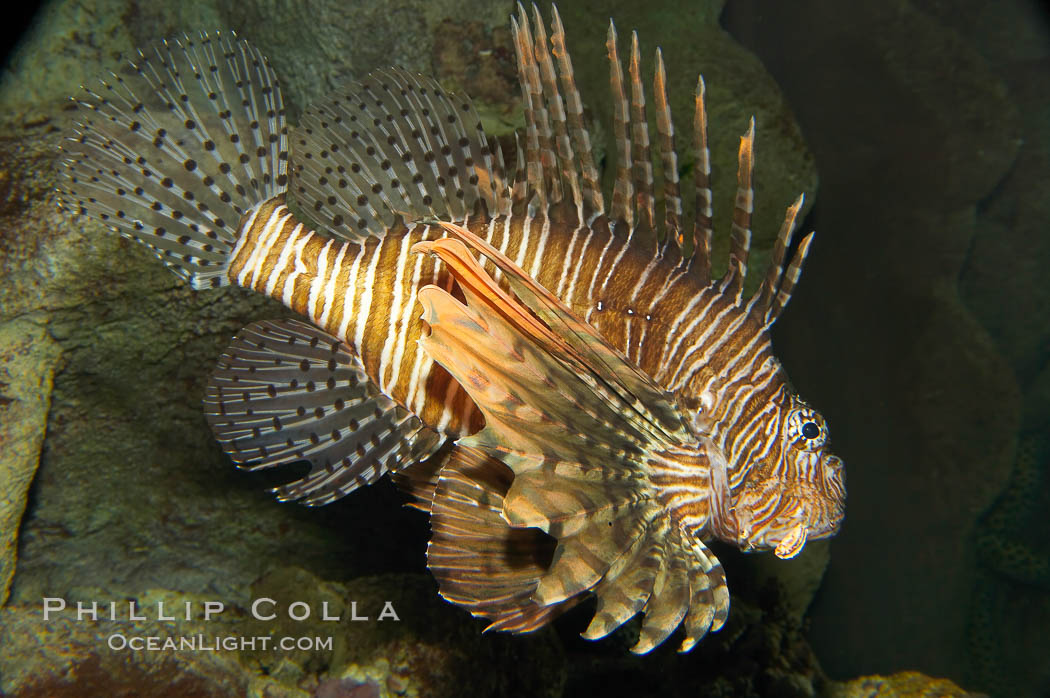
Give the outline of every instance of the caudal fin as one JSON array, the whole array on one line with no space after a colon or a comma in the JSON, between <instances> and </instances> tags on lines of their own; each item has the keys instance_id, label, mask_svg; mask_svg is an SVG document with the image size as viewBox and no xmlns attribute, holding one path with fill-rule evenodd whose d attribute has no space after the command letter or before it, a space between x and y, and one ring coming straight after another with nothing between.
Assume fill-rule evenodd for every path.
<instances>
[{"instance_id":1,"label":"caudal fin","mask_svg":"<svg viewBox=\"0 0 1050 698\"><path fill-rule=\"evenodd\" d=\"M94 90L85 87L86 96L75 100L79 118L64 145L65 170L59 193L66 209L99 218L120 233L146 245L171 269L197 289L227 285L225 266L236 243L239 220L249 208L286 190L287 130L278 82L266 59L254 47L229 32L205 33L164 41L139 51L137 59Z\"/></svg>"}]
</instances>

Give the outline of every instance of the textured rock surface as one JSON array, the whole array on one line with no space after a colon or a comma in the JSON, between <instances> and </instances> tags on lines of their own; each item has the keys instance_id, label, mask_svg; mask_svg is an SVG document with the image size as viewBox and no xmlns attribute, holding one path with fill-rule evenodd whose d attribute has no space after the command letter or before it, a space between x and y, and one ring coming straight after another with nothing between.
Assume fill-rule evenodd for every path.
<instances>
[{"instance_id":1,"label":"textured rock surface","mask_svg":"<svg viewBox=\"0 0 1050 698\"><path fill-rule=\"evenodd\" d=\"M74 612L43 622L41 607L15 606L0 610L0 639L5 650L0 655L0 692L22 698L52 698L82 696L200 696L211 698L248 694L253 677L238 664L235 654L229 652L111 651L106 645L107 639L119 634L128 637L169 637L178 633L193 634L230 633L230 623L213 620L206 625L200 622L184 622L173 628L170 623L151 620L138 622L77 620ZM254 695L306 697L306 692L282 692L278 683L260 676L256 684L268 692L257 691ZM168 597L175 602L184 601L179 597Z\"/></svg>"},{"instance_id":2,"label":"textured rock surface","mask_svg":"<svg viewBox=\"0 0 1050 698\"><path fill-rule=\"evenodd\" d=\"M863 677L847 682L833 684L827 694L828 698L988 698L985 694L972 693L964 690L948 679L933 678L916 672L902 672L889 676L879 676Z\"/></svg>"},{"instance_id":3,"label":"textured rock surface","mask_svg":"<svg viewBox=\"0 0 1050 698\"><path fill-rule=\"evenodd\" d=\"M959 283L966 303L999 344L1023 388L1023 426L1009 484L981 521L976 538L983 565L977 578L968 633L975 684L998 696L1050 691L1050 668L1043 659L1050 650L1044 628L1050 627L1050 499L1050 318L1050 284L1046 272L1050 257L1050 238L1046 233L1046 221L1050 219L1050 116L1050 21L1034 6L1010 3L996 13L984 13L977 2L972 11L950 14L934 4L933 9L983 50L1024 109L1019 112L1025 142L1011 171L978 209L979 230Z\"/></svg>"},{"instance_id":4,"label":"textured rock surface","mask_svg":"<svg viewBox=\"0 0 1050 698\"><path fill-rule=\"evenodd\" d=\"M0 259L7 272L0 294L1 322L16 317L35 317L49 339L62 353L62 367L57 371L33 506L23 526L22 562L13 593L24 600L64 593L76 585L102 587L163 586L179 578L187 590L202 590L217 584L223 592L243 594L246 585L266 568L269 555L283 546L303 559L331 559L333 546L366 557L369 540L340 542L321 521L339 520L340 508L313 517L301 508L275 505L256 482L238 477L211 442L198 405L212 363L232 333L254 316L275 312L272 305L240 293L195 294L177 286L175 278L157 271L154 259L97 226L72 225L53 208L49 190L54 134L43 134L31 149L10 143L0 154L15 184L5 209L5 237ZM43 432L43 412L20 427ZM281 540L294 528L295 539Z\"/></svg>"},{"instance_id":5,"label":"textured rock surface","mask_svg":"<svg viewBox=\"0 0 1050 698\"><path fill-rule=\"evenodd\" d=\"M107 618L109 602L101 602L99 620L79 619L73 604L42 622L42 605L10 607L0 612L0 691L13 696L230 696L241 695L292 698L355 696L371 687L375 696L460 697L463 685L473 685L478 695L559 696L565 679L565 661L556 638L550 630L524 638L482 636L465 615L446 605L433 608L436 585L425 575L388 575L359 578L345 585L325 582L298 568L280 568L252 585L252 598L263 600L254 615L249 605L228 607L204 621L204 604L216 598L154 589L129 594L142 620L130 620L127 601L122 601L115 621ZM210 651L133 651L124 647L134 639L161 647L170 639L177 644L191 640ZM114 598L114 590L96 590L83 600ZM165 615L175 620L158 620L160 601ZM284 638L291 638L290 649L284 649ZM250 646L240 638L255 638ZM187 602L192 615L184 618Z\"/></svg>"},{"instance_id":6,"label":"textured rock surface","mask_svg":"<svg viewBox=\"0 0 1050 698\"><path fill-rule=\"evenodd\" d=\"M363 2L343 3L326 0L250 0L215 0L222 22L255 42L271 60L292 103L300 109L332 91L342 89L348 81L362 78L372 69L397 64L412 70L433 74L433 50L446 39L440 29L442 21L449 20L454 23L477 22L483 29L506 25L512 5L484 0L439 0L432 2L413 0L367 0Z\"/></svg>"},{"instance_id":7,"label":"textured rock surface","mask_svg":"<svg viewBox=\"0 0 1050 698\"><path fill-rule=\"evenodd\" d=\"M1021 433L1010 480L1005 489L979 523L974 542L980 554L980 563L971 604L967 638L972 664L970 673L973 682L994 695L1026 695L1034 688L1050 686L1048 667L1038 659L1045 650L1047 641L1045 630L1050 624L1050 528L1046 515L1050 508L1050 490L1047 475L1050 470L1050 436L1045 428Z\"/></svg>"},{"instance_id":8,"label":"textured rock surface","mask_svg":"<svg viewBox=\"0 0 1050 698\"><path fill-rule=\"evenodd\" d=\"M44 330L29 317L0 324L0 606L4 605L15 570L19 524L22 518L30 485L39 459L50 400L52 379L58 355L57 347Z\"/></svg>"},{"instance_id":9,"label":"textured rock surface","mask_svg":"<svg viewBox=\"0 0 1050 698\"><path fill-rule=\"evenodd\" d=\"M54 119L56 108L82 84L92 84L117 63L118 57L132 55L134 48L183 33L214 29L232 29L259 46L277 70L293 114L331 90L374 69L395 62L409 69L432 72L433 45L442 38L433 32L441 20L476 21L486 27L503 26L513 6L484 0L421 2L416 1L339 3L326 0L199 0L162 4L129 0L66 0L47 4L31 34L13 56L0 87L0 103L4 108L0 122L15 127Z\"/></svg>"},{"instance_id":10,"label":"textured rock surface","mask_svg":"<svg viewBox=\"0 0 1050 698\"><path fill-rule=\"evenodd\" d=\"M250 622L241 627L243 633L297 635L308 631L335 636L331 653L253 653L250 660L268 669L292 661L308 673L317 673L319 667L326 667L326 675L363 683L371 682L391 693L423 697L462 695L462 686L470 685L477 695L526 695L541 698L560 695L565 681L566 661L559 642L551 630L517 638L499 634L482 635L477 625L464 613L444 603L435 607L436 585L428 575L385 575L355 579L344 584L317 584L305 570L281 569L258 581L252 588L253 598L274 598L279 617L273 622ZM316 612L327 599L332 616L367 618L369 620L305 624L289 619L282 611L295 601L306 601Z\"/></svg>"}]
</instances>

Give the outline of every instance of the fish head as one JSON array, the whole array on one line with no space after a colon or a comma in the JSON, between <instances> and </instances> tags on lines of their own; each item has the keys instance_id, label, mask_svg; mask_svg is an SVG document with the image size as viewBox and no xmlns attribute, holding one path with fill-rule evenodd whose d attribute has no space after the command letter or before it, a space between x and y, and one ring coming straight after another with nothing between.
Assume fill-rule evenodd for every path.
<instances>
[{"instance_id":1,"label":"fish head","mask_svg":"<svg viewBox=\"0 0 1050 698\"><path fill-rule=\"evenodd\" d=\"M732 491L729 511L733 541L744 551L773 549L778 557L786 559L798 555L807 541L829 537L837 533L844 517L846 493L843 461L830 452L828 429L824 418L816 410L790 394L772 414L775 428L768 430L763 448L751 452L766 454L747 466L747 474Z\"/></svg>"}]
</instances>

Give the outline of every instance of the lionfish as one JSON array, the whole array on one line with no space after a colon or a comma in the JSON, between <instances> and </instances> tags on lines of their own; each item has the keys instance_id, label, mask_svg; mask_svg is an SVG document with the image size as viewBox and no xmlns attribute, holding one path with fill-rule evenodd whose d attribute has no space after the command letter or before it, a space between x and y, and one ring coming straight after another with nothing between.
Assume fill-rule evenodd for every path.
<instances>
[{"instance_id":1,"label":"lionfish","mask_svg":"<svg viewBox=\"0 0 1050 698\"><path fill-rule=\"evenodd\" d=\"M684 625L683 652L726 621L730 599L722 566L704 542L713 539L789 558L809 540L834 535L844 515L843 463L827 451L828 430L823 417L794 394L770 345L769 329L788 303L813 236L790 245L801 198L789 207L764 278L754 296L742 296L751 236L754 121L741 141L728 270L713 279L710 172L703 80L694 95L695 217L687 244L665 67L656 51L653 107L662 172L662 216L659 220L637 35L633 34L626 76L611 23L608 36L617 161L615 184L607 210L559 15L554 8L549 37L536 7L532 22L521 6L512 26L527 127L510 174L500 146L486 137L470 99L447 92L437 81L396 68L378 71L308 110L289 135L277 78L260 51L229 33L204 33L144 48L124 71L76 103L80 117L67 143L63 200L71 211L98 217L121 234L142 243L196 290L236 284L269 295L307 319L252 323L238 334L221 359L206 391L205 414L218 440L236 463L251 470L306 460L313 466L305 477L274 489L279 499L324 505L392 471L432 517L428 562L444 598L490 620L492 629L528 633L593 594L598 606L584 638L603 638L640 612L644 616L634 653L647 653Z\"/></svg>"}]
</instances>

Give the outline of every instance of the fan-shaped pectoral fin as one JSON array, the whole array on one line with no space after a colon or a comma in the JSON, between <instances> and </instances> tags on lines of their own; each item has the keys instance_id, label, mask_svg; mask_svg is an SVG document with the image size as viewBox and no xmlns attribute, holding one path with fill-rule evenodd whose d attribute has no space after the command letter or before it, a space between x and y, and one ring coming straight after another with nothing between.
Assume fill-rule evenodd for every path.
<instances>
[{"instance_id":1,"label":"fan-shaped pectoral fin","mask_svg":"<svg viewBox=\"0 0 1050 698\"><path fill-rule=\"evenodd\" d=\"M599 639L609 634L639 612L645 613L639 637L631 652L644 655L663 642L683 623L686 636L678 650L687 653L708 632L720 629L728 615L729 597L721 564L702 543L683 531L665 515L649 523L617 565L611 567L595 588L598 606L591 623L582 635L586 639Z\"/></svg>"},{"instance_id":2,"label":"fan-shaped pectoral fin","mask_svg":"<svg viewBox=\"0 0 1050 698\"><path fill-rule=\"evenodd\" d=\"M293 319L253 323L237 334L219 362L205 393L205 414L221 446L239 466L253 471L304 460L314 466L307 476L273 489L281 500L299 500L308 505L325 505L362 485L372 483L388 471L396 471L433 453L439 444L438 435L397 402L380 391L366 373L357 356L341 340L309 324Z\"/></svg>"},{"instance_id":3,"label":"fan-shaped pectoral fin","mask_svg":"<svg viewBox=\"0 0 1050 698\"><path fill-rule=\"evenodd\" d=\"M538 608L560 608L593 591L599 596L599 611L584 637L602 637L642 610L647 614L636 652L647 653L685 621L692 644L720 619L729 605L721 569L700 543L682 532L682 512L670 510L658 495L660 478L672 478L680 491L684 471L687 485L698 487L697 502L711 483L692 481L708 471L702 450L696 448L697 435L684 425L673 399L551 294L502 255L464 229L448 225L453 238L417 244L417 250L439 255L463 291L464 303L435 286L422 289L418 296L431 331L421 345L458 380L486 416L483 431L460 439L456 448L472 449L509 467L514 479L502 496L501 520L514 529L541 529L558 542L549 566L538 575L528 601ZM468 245L498 266L510 282L513 295L499 287L474 258ZM471 589L483 584L461 557L436 559L438 574L451 559L463 569L448 578L452 584L469 577ZM442 511L440 484L432 511ZM517 627L519 620L509 613L506 621Z\"/></svg>"}]
</instances>

